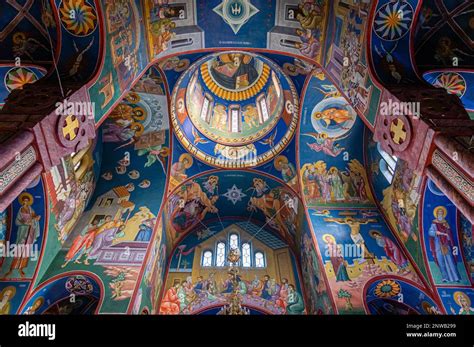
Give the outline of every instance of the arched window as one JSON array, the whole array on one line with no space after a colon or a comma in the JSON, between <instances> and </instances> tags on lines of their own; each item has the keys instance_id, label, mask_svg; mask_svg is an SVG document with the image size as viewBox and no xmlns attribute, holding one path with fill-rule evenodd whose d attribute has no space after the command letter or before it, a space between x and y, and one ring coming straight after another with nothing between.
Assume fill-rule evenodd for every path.
<instances>
[{"instance_id":1,"label":"arched window","mask_svg":"<svg viewBox=\"0 0 474 347\"><path fill-rule=\"evenodd\" d=\"M255 255L255 267L258 268L263 268L265 267L265 263L264 254L261 252L256 252Z\"/></svg>"},{"instance_id":2,"label":"arched window","mask_svg":"<svg viewBox=\"0 0 474 347\"><path fill-rule=\"evenodd\" d=\"M225 243L221 242L217 244L216 257L216 265L217 267L221 267L225 266L226 258L226 247Z\"/></svg>"},{"instance_id":3,"label":"arched window","mask_svg":"<svg viewBox=\"0 0 474 347\"><path fill-rule=\"evenodd\" d=\"M246 243L242 244L242 266L245 267L251 267L251 254L250 245L249 243Z\"/></svg>"},{"instance_id":4,"label":"arched window","mask_svg":"<svg viewBox=\"0 0 474 347\"><path fill-rule=\"evenodd\" d=\"M229 240L229 246L231 249L235 248L239 248L239 238L237 234L231 234Z\"/></svg>"},{"instance_id":5,"label":"arched window","mask_svg":"<svg viewBox=\"0 0 474 347\"><path fill-rule=\"evenodd\" d=\"M203 253L202 262L202 266L205 267L211 267L212 265L213 254L212 251L206 251Z\"/></svg>"},{"instance_id":6,"label":"arched window","mask_svg":"<svg viewBox=\"0 0 474 347\"><path fill-rule=\"evenodd\" d=\"M377 149L380 154L382 157L379 162L379 168L382 173L386 179L389 183L392 183L395 172L396 166L398 159L398 158L389 154L382 149L380 143L377 144Z\"/></svg>"}]
</instances>

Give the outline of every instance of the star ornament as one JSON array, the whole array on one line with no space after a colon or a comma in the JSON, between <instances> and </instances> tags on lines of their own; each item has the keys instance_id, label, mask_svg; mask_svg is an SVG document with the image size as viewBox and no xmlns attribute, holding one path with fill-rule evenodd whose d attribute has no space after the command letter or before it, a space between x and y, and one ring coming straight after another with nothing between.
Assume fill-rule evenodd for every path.
<instances>
[{"instance_id":1,"label":"star ornament","mask_svg":"<svg viewBox=\"0 0 474 347\"><path fill-rule=\"evenodd\" d=\"M213 10L216 13L229 25L235 34L237 34L244 24L245 25L249 19L260 11L248 0L223 0L222 3L215 7Z\"/></svg>"},{"instance_id":2,"label":"star ornament","mask_svg":"<svg viewBox=\"0 0 474 347\"><path fill-rule=\"evenodd\" d=\"M242 189L236 188L238 187L234 184L232 188L227 190L228 191L224 194L222 195L224 196L230 201L235 205L238 202L242 201L242 198L247 196L246 194L242 193Z\"/></svg>"}]
</instances>

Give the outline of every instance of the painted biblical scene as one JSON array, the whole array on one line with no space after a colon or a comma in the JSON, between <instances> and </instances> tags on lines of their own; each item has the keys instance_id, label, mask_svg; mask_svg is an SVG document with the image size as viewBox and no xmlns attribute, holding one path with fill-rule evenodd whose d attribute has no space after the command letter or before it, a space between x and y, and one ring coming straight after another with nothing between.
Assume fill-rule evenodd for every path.
<instances>
[{"instance_id":1,"label":"painted biblical scene","mask_svg":"<svg viewBox=\"0 0 474 347\"><path fill-rule=\"evenodd\" d=\"M43 178L39 176L32 182L26 190L22 192L12 204L10 208L10 217L6 218L4 213L2 224L5 225L3 233L3 239L0 257L0 278L3 280L14 280L33 279L35 275L35 270L40 261L48 215L45 197L46 196Z\"/></svg>"},{"instance_id":2,"label":"painted biblical scene","mask_svg":"<svg viewBox=\"0 0 474 347\"><path fill-rule=\"evenodd\" d=\"M107 44L103 67L89 90L91 100L95 100L95 118L98 123L108 113L115 104L129 88L140 72L144 71L147 65L147 61L145 31L143 24L143 9L141 1L118 0L116 1L107 1L102 7L106 32L103 38Z\"/></svg>"},{"instance_id":3,"label":"painted biblical scene","mask_svg":"<svg viewBox=\"0 0 474 347\"><path fill-rule=\"evenodd\" d=\"M272 159L288 146L296 130L299 106L297 91L291 79L285 75L279 66L263 56L237 51L229 53L208 55L194 63L186 72L181 75L173 88L171 107L171 119L178 140L184 148L200 160L212 166L231 168L258 166Z\"/></svg>"},{"instance_id":4,"label":"painted biblical scene","mask_svg":"<svg viewBox=\"0 0 474 347\"><path fill-rule=\"evenodd\" d=\"M355 211L333 210L320 210L310 209L311 223L320 251L326 274L337 309L340 314L357 314L364 313L362 290L369 280L377 276L396 275L421 284L418 274L401 245L393 236L377 210L371 209Z\"/></svg>"},{"instance_id":5,"label":"painted biblical scene","mask_svg":"<svg viewBox=\"0 0 474 347\"><path fill-rule=\"evenodd\" d=\"M158 71L154 69L146 73L138 84L112 112L101 128L102 132L103 152L108 154L102 160L99 179L89 203L62 246L45 275L43 280L67 271L90 271L99 277L104 284L104 301L98 309L103 313L125 312L134 293L139 274L150 244L166 189L166 178L169 162L169 131L167 98L163 95L164 87Z\"/></svg>"},{"instance_id":6,"label":"painted biblical scene","mask_svg":"<svg viewBox=\"0 0 474 347\"><path fill-rule=\"evenodd\" d=\"M458 288L444 288L438 288L438 294L442 302L446 312L453 315L474 315L474 290L471 288L460 287Z\"/></svg>"},{"instance_id":7,"label":"painted biblical scene","mask_svg":"<svg viewBox=\"0 0 474 347\"><path fill-rule=\"evenodd\" d=\"M100 166L102 158L101 154L102 144L100 139L96 137L96 140L90 142L88 147L69 157L63 158L60 165L55 166L46 176L46 181L48 184L48 189L54 221L54 228L57 233L57 237L60 244L63 244L68 237L71 231L85 209L94 191L96 182L99 178L100 170Z\"/></svg>"},{"instance_id":8,"label":"painted biblical scene","mask_svg":"<svg viewBox=\"0 0 474 347\"><path fill-rule=\"evenodd\" d=\"M300 225L301 202L295 193L283 183L255 172L225 171L199 176L187 181L176 189L168 198L164 211L167 236L168 248L194 229L206 224L208 220L227 215L232 211L232 215L243 216L251 215L255 219L260 220L273 230L291 246L295 243L294 238Z\"/></svg>"},{"instance_id":9,"label":"painted biblical scene","mask_svg":"<svg viewBox=\"0 0 474 347\"><path fill-rule=\"evenodd\" d=\"M2 281L0 284L0 315L10 315L17 314L22 301L25 296L30 284L29 282L13 281Z\"/></svg>"},{"instance_id":10,"label":"painted biblical scene","mask_svg":"<svg viewBox=\"0 0 474 347\"><path fill-rule=\"evenodd\" d=\"M169 1L162 1L144 0L145 26L147 41L147 47L150 60L154 59L169 48L171 40L176 37L175 29L177 25L177 21L185 19L189 16L193 17L193 13L189 13L186 5L180 4L169 4Z\"/></svg>"},{"instance_id":11,"label":"painted biblical scene","mask_svg":"<svg viewBox=\"0 0 474 347\"><path fill-rule=\"evenodd\" d=\"M41 285L27 300L23 305L21 309L21 314L28 315L37 315L41 314L54 315L89 315L98 313L98 309L103 299L103 283L96 277L86 273L82 274L74 273L54 277Z\"/></svg>"},{"instance_id":12,"label":"painted biblical scene","mask_svg":"<svg viewBox=\"0 0 474 347\"><path fill-rule=\"evenodd\" d=\"M242 221L222 220L197 226L175 249L168 268L165 290L160 306L159 314L199 314L214 307L219 309L217 314L221 314L233 300L239 300L242 307L266 314L286 314L299 315L305 313L306 309L293 254L286 242L277 236L273 230L269 230L263 225L255 224L251 221ZM239 259L233 262L231 257L233 250L240 253ZM231 265L236 265L239 269L235 271Z\"/></svg>"},{"instance_id":13,"label":"painted biblical scene","mask_svg":"<svg viewBox=\"0 0 474 347\"><path fill-rule=\"evenodd\" d=\"M160 217L155 233L154 237L150 244L152 247L145 266L141 284L136 294L132 308L132 314L158 314L162 291L165 280L165 276L168 256L168 252L166 246L166 233L163 227L163 219Z\"/></svg>"},{"instance_id":14,"label":"painted biblical scene","mask_svg":"<svg viewBox=\"0 0 474 347\"><path fill-rule=\"evenodd\" d=\"M461 240L462 244L462 249L467 269L470 274L470 278L472 283L474 283L474 238L473 236L474 232L474 228L471 222L464 216L458 211L459 222L459 226L461 230L460 235Z\"/></svg>"},{"instance_id":15,"label":"painted biblical scene","mask_svg":"<svg viewBox=\"0 0 474 347\"><path fill-rule=\"evenodd\" d=\"M444 314L440 305L428 294L421 289L416 283L397 277L385 276L372 281L366 285L365 292L365 299L364 304L369 314L376 315L439 315Z\"/></svg>"},{"instance_id":16,"label":"painted biblical scene","mask_svg":"<svg viewBox=\"0 0 474 347\"><path fill-rule=\"evenodd\" d=\"M375 114L369 115L369 109L377 107L378 96L380 93L371 81L367 64L364 37L366 33L371 4L367 2L347 2L342 0L338 0L333 2L333 14L330 16L327 37L328 39L327 43L328 47L325 54L324 60L326 69L341 90L349 99L353 108L363 114L368 116L372 124ZM375 104L371 103L373 100Z\"/></svg>"},{"instance_id":17,"label":"painted biblical scene","mask_svg":"<svg viewBox=\"0 0 474 347\"><path fill-rule=\"evenodd\" d=\"M395 157L388 154L371 137L371 133L368 133L366 141L367 151L367 160L366 165L368 172L375 194L378 199L392 229L396 231L397 235L413 258L425 278L428 279L428 275L424 263L423 248L422 241L419 230L419 204L422 193L423 183L422 177L409 168L406 162L399 160Z\"/></svg>"},{"instance_id":18,"label":"painted biblical scene","mask_svg":"<svg viewBox=\"0 0 474 347\"><path fill-rule=\"evenodd\" d=\"M221 87L230 91L241 91L249 88L255 84L260 78L264 70L265 65L261 60L255 59L251 55L243 53L225 53L215 57L207 62L207 68L213 81Z\"/></svg>"},{"instance_id":19,"label":"painted biblical scene","mask_svg":"<svg viewBox=\"0 0 474 347\"><path fill-rule=\"evenodd\" d=\"M359 137L364 128L363 123L358 119L354 110L341 95L337 88L326 77L318 78L311 76L306 86L302 108L302 116L299 140L300 174L300 179L306 203L310 206L326 205L333 206L373 206L373 198L365 168L362 148L360 144L363 138Z\"/></svg>"},{"instance_id":20,"label":"painted biblical scene","mask_svg":"<svg viewBox=\"0 0 474 347\"><path fill-rule=\"evenodd\" d=\"M306 290L307 300L307 314L334 314L335 312L331 300L331 296L328 292L328 288L325 275L315 243L308 222L305 217L301 235L300 246L302 276L304 285Z\"/></svg>"},{"instance_id":21,"label":"painted biblical scene","mask_svg":"<svg viewBox=\"0 0 474 347\"><path fill-rule=\"evenodd\" d=\"M463 285L471 286L470 274L463 257L463 240L459 238L460 233L456 207L438 188L433 181L429 180L426 185L424 193L422 227L426 259L433 281L438 285L454 286Z\"/></svg>"}]
</instances>

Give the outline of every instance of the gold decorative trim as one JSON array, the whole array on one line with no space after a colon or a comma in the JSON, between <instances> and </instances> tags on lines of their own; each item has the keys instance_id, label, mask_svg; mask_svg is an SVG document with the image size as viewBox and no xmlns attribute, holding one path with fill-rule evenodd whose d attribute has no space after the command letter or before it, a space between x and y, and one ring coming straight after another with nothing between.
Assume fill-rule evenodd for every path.
<instances>
[{"instance_id":1,"label":"gold decorative trim","mask_svg":"<svg viewBox=\"0 0 474 347\"><path fill-rule=\"evenodd\" d=\"M37 158L35 150L32 146L28 146L25 151L18 155L18 157L9 165L4 170L0 171L0 193L5 192L8 187L19 177L25 173L36 161Z\"/></svg>"},{"instance_id":2,"label":"gold decorative trim","mask_svg":"<svg viewBox=\"0 0 474 347\"><path fill-rule=\"evenodd\" d=\"M296 131L299 119L299 101L296 89L290 80L289 83L292 97L295 102L290 123L284 136L276 145L266 152L249 161L239 160L232 160L217 158L202 151L190 141L188 139L180 126L177 115L176 104L176 100L180 84L184 75L177 81L172 95L170 111L171 121L176 137L181 144L191 155L200 160L215 167L221 168L234 169L256 167L268 162L282 152L291 141Z\"/></svg>"},{"instance_id":3,"label":"gold decorative trim","mask_svg":"<svg viewBox=\"0 0 474 347\"><path fill-rule=\"evenodd\" d=\"M250 98L254 96L261 91L267 82L269 78L271 71L270 67L266 64L263 64L263 69L261 75L257 81L253 85L247 89L239 91L231 91L223 88L218 85L212 78L209 71L208 63L207 62L201 65L200 69L202 77L208 89L215 95L222 99L230 101L242 101Z\"/></svg>"},{"instance_id":4,"label":"gold decorative trim","mask_svg":"<svg viewBox=\"0 0 474 347\"><path fill-rule=\"evenodd\" d=\"M474 185L472 181L468 179L448 162L441 153L437 150L435 150L432 157L432 164L447 180L453 184L456 189L466 197L472 204L474 201Z\"/></svg>"},{"instance_id":5,"label":"gold decorative trim","mask_svg":"<svg viewBox=\"0 0 474 347\"><path fill-rule=\"evenodd\" d=\"M280 102L274 116L272 116L264 123L265 125L258 131L246 136L242 135L236 136L230 133L227 139L224 134L220 135L213 132L213 129L207 129L205 125L202 124L199 115L194 114L191 112L187 111L189 119L196 129L206 137L217 143L230 146L244 146L256 142L264 137L274 130L274 128L280 120L285 106L284 90L279 80L274 83L278 83L278 87L282 92L283 102ZM190 102L189 98L190 96L188 92L186 92L185 103L187 110ZM261 95L265 95L263 91ZM195 83L201 83L200 81Z\"/></svg>"}]
</instances>

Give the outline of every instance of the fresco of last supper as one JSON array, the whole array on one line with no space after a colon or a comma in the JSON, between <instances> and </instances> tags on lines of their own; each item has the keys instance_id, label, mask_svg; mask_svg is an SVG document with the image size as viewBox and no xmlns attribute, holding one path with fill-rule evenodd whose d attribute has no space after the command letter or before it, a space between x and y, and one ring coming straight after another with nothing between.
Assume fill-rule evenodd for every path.
<instances>
[{"instance_id":1,"label":"fresco of last supper","mask_svg":"<svg viewBox=\"0 0 474 347\"><path fill-rule=\"evenodd\" d=\"M46 314L221 315L474 315L474 36L474 6L472 1L398 0L45 0L37 1L5 1L0 4L0 226L0 315Z\"/></svg>"}]
</instances>

